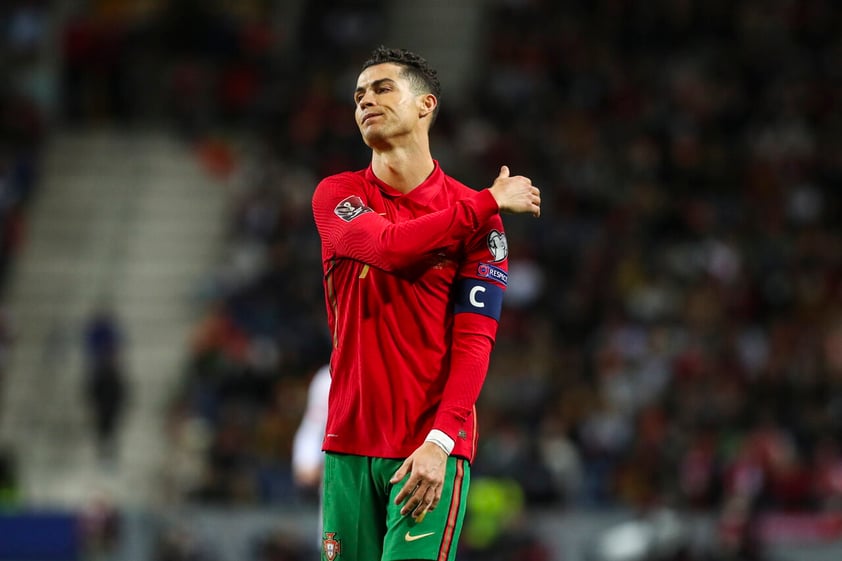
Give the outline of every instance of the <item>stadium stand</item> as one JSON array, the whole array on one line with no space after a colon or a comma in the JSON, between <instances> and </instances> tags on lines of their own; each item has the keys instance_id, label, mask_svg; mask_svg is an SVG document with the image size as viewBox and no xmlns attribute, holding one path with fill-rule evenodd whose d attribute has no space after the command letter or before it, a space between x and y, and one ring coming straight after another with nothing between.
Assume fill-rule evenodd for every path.
<instances>
[{"instance_id":1,"label":"stadium stand","mask_svg":"<svg viewBox=\"0 0 842 561\"><path fill-rule=\"evenodd\" d=\"M452 56L470 68L458 93L445 96L433 137L433 152L452 175L475 187L488 185L502 162L531 177L544 193L542 219L506 217L512 260L503 321L479 409L481 448L475 465L474 522L467 525L459 559L702 561L749 559L838 559L842 510L842 292L839 194L842 190L842 7L823 0L780 2L714 0L675 2L491 0L461 5L468 46ZM414 21L410 2L285 2L287 12L265 17L261 2L228 3L230 11L212 11L208 3L185 2L107 34L83 17L67 21L61 110L65 125L77 127L104 119L129 129L152 122L171 127L229 195L218 262L195 287L197 309L177 383L160 419L174 463L162 479L171 508L191 508L205 528L267 528L266 509L308 508L290 481L289 452L310 377L326 356L318 245L308 198L319 176L367 164L367 153L351 120L350 86L360 61L383 37L447 60L443 37L401 33L394 23ZM25 131L33 149L20 157L4 142L0 155L20 158L27 193L37 175L39 119L27 101L5 96L3 130ZM174 522L160 533L160 559L209 558L189 530ZM254 558L296 558L285 535L266 532ZM668 536L622 558L608 542L628 536ZM15 241L22 214L3 210L3 240ZM93 38L109 46L104 59L89 56ZM237 509L239 522L217 516L216 507ZM596 527L604 542L584 542ZM3 243L2 264L16 244ZM600 531L629 517L634 523Z\"/></svg>"}]
</instances>

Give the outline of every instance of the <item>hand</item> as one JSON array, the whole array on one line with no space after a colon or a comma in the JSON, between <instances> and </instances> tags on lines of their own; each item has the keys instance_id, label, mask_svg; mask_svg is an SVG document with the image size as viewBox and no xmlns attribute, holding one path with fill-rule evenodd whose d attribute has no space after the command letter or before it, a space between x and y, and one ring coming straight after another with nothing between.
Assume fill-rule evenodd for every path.
<instances>
[{"instance_id":1,"label":"hand","mask_svg":"<svg viewBox=\"0 0 842 561\"><path fill-rule=\"evenodd\" d=\"M401 511L402 516L411 513L416 522L420 522L427 512L434 510L441 498L443 483L445 475L447 455L439 446L431 442L425 442L409 456L391 478L390 483L395 484L401 481L409 474L409 476L395 499L395 504L403 504Z\"/></svg>"},{"instance_id":2,"label":"hand","mask_svg":"<svg viewBox=\"0 0 842 561\"><path fill-rule=\"evenodd\" d=\"M505 164L489 190L497 202L501 212L520 213L530 213L536 217L540 217L540 192L538 188L533 186L529 178L522 176L510 176L509 168Z\"/></svg>"}]
</instances>

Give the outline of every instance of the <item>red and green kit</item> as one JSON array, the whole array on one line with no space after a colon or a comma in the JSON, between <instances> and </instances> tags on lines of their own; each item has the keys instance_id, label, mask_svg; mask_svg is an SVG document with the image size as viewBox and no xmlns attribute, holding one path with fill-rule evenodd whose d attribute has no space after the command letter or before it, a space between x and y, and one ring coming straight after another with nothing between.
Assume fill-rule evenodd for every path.
<instances>
[{"instance_id":1,"label":"red and green kit","mask_svg":"<svg viewBox=\"0 0 842 561\"><path fill-rule=\"evenodd\" d=\"M508 247L496 201L488 190L476 191L446 175L436 161L433 173L420 185L404 195L376 178L371 168L329 176L320 182L312 199L315 222L321 238L327 318L333 339L329 409L323 450L331 452L381 458L405 458L421 445L432 428L442 431L455 442L452 455L472 461L476 452L477 426L474 407L487 371L507 282Z\"/></svg>"}]
</instances>

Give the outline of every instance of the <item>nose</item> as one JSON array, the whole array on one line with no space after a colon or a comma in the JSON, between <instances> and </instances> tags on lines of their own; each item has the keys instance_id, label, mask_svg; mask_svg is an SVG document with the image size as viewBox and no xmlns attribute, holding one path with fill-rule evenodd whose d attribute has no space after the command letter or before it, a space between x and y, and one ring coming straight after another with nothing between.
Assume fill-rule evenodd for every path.
<instances>
[{"instance_id":1,"label":"nose","mask_svg":"<svg viewBox=\"0 0 842 561\"><path fill-rule=\"evenodd\" d=\"M371 90L367 90L360 99L358 103L359 107L362 108L368 107L374 104L374 97Z\"/></svg>"}]
</instances>

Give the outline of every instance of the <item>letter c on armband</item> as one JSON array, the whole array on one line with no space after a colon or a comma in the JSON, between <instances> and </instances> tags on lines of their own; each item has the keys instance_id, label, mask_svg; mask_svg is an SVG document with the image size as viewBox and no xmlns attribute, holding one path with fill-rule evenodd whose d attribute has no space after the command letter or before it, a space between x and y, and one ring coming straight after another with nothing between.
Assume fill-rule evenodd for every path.
<instances>
[{"instance_id":1,"label":"letter c on armband","mask_svg":"<svg viewBox=\"0 0 842 561\"><path fill-rule=\"evenodd\" d=\"M469 301L472 306L476 308L484 308L486 303L477 300L477 293L483 293L486 291L485 287L479 286L475 286L470 290L469 297Z\"/></svg>"},{"instance_id":2,"label":"letter c on armband","mask_svg":"<svg viewBox=\"0 0 842 561\"><path fill-rule=\"evenodd\" d=\"M462 278L457 281L454 313L475 313L489 317L499 321L501 312L504 289L496 283L473 278Z\"/></svg>"}]
</instances>

